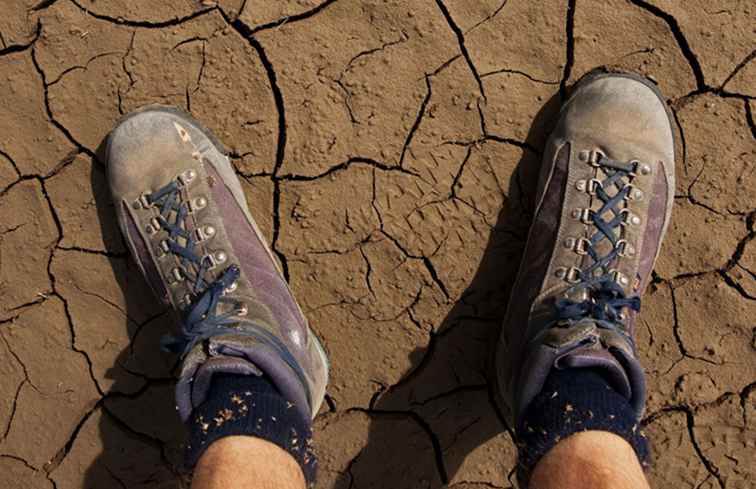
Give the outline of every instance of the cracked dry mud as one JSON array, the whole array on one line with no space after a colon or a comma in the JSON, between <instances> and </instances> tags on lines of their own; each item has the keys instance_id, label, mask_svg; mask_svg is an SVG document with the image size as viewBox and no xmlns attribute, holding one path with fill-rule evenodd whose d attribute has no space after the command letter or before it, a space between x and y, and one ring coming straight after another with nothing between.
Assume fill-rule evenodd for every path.
<instances>
[{"instance_id":1,"label":"cracked dry mud","mask_svg":"<svg viewBox=\"0 0 756 489\"><path fill-rule=\"evenodd\" d=\"M644 425L656 457L650 476L653 487L750 488L756 475L756 99L756 7L749 1L601 0L425 0L419 1L291 0L4 0L0 32L0 486L7 488L176 488L183 433L173 408L172 385L177 360L159 353L157 339L173 327L168 314L151 298L117 231L97 149L117 117L145 103L177 104L203 121L228 145L249 202L314 328L324 340L334 367L326 404L315 423L321 467L319 487L511 487L516 450L490 399L485 359L504 313L533 206L532 187L555 108L573 82L596 64L635 70L657 81L668 98L682 136L675 215L641 315L638 345L649 376L649 403Z\"/></svg>"}]
</instances>

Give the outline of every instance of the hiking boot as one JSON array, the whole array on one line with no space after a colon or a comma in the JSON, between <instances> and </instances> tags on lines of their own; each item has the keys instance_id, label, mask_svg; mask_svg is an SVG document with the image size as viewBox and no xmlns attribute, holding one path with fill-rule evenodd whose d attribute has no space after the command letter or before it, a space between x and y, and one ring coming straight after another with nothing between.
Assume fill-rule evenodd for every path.
<instances>
[{"instance_id":1,"label":"hiking boot","mask_svg":"<svg viewBox=\"0 0 756 489\"><path fill-rule=\"evenodd\" d=\"M628 398L639 419L645 406L645 376L638 360L634 337L636 316L640 308L640 297L649 281L671 214L674 195L674 134L667 106L658 89L650 81L634 75L593 71L581 80L561 109L559 123L547 142L536 197L536 210L494 358L497 401L513 429L532 400L540 391L551 369L589 368L602 370L614 388Z\"/></svg>"},{"instance_id":2,"label":"hiking boot","mask_svg":"<svg viewBox=\"0 0 756 489\"><path fill-rule=\"evenodd\" d=\"M327 357L281 274L276 261L249 210L241 187L223 147L206 128L186 114L170 107L150 106L129 115L121 121L109 136L106 153L110 186L121 230L139 267L158 298L175 311L181 327L180 335L164 343L165 347L182 355L182 367L176 390L177 405L181 418L186 422L194 407L204 402L213 373L266 375L278 389L308 420L316 414L324 398L328 372Z\"/></svg>"}]
</instances>

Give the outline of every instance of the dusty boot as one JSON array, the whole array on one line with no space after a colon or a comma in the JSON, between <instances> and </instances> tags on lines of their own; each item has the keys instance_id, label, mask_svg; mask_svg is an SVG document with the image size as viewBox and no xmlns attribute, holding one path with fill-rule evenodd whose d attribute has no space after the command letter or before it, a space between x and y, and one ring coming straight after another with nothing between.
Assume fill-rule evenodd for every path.
<instances>
[{"instance_id":1,"label":"dusty boot","mask_svg":"<svg viewBox=\"0 0 756 489\"><path fill-rule=\"evenodd\" d=\"M177 406L182 419L186 422L194 408L205 400L213 374L264 374L308 422L317 413L324 398L328 372L327 358L318 340L309 328L248 208L239 182L221 144L199 123L186 114L167 107L151 106L127 116L110 134L107 152L109 181L121 229L135 259L156 295L174 310L181 325L181 334L164 346L182 354L183 362L176 393Z\"/></svg>"},{"instance_id":2,"label":"dusty boot","mask_svg":"<svg viewBox=\"0 0 756 489\"><path fill-rule=\"evenodd\" d=\"M640 308L640 297L647 285L671 215L674 193L674 140L672 124L664 101L654 84L634 75L593 72L580 81L560 112L560 120L545 149L543 167L537 189L537 208L495 356L497 399L512 427L517 427L527 407L542 390L549 374L567 369L589 369L607 380L613 389L630 402L629 413L640 419L645 405L645 375L638 361L634 337L636 316Z\"/></svg>"}]
</instances>

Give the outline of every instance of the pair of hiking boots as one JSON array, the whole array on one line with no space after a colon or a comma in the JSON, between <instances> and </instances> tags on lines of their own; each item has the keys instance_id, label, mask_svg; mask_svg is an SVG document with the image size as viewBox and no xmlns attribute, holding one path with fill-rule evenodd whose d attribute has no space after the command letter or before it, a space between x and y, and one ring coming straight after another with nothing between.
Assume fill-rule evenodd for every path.
<instances>
[{"instance_id":1,"label":"pair of hiking boots","mask_svg":"<svg viewBox=\"0 0 756 489\"><path fill-rule=\"evenodd\" d=\"M672 125L665 102L654 85L637 75L597 72L584 76L561 109L559 121L545 148L537 192L535 215L493 361L497 401L514 427L552 369L589 368L601 370L617 391L626 396L640 419L645 403L645 384L634 341L636 315L670 218L674 194L674 139ZM221 144L201 123L174 109L153 105L129 115L110 133L107 149L109 180L120 227L141 271L158 297L175 311L182 331L163 345L184 357L175 395L179 412L184 421L205 399L214 373L264 375L307 419L316 415L325 396L329 368L326 353L308 325L248 207L239 182Z\"/></svg>"}]
</instances>

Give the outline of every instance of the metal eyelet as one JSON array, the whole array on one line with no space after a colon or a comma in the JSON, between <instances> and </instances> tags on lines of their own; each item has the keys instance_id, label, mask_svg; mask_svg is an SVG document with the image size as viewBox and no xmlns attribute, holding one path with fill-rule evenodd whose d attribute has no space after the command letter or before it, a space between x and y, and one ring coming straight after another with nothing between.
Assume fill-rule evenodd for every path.
<instances>
[{"instance_id":1,"label":"metal eyelet","mask_svg":"<svg viewBox=\"0 0 756 489\"><path fill-rule=\"evenodd\" d=\"M586 238L582 237L578 239L576 243L575 242L574 252L579 255L588 255L588 248L591 241Z\"/></svg>"},{"instance_id":2,"label":"metal eyelet","mask_svg":"<svg viewBox=\"0 0 756 489\"><path fill-rule=\"evenodd\" d=\"M622 220L621 225L640 225L642 221L640 217L632 213L629 208L625 208L620 211L620 213L622 216Z\"/></svg>"},{"instance_id":3,"label":"metal eyelet","mask_svg":"<svg viewBox=\"0 0 756 489\"><path fill-rule=\"evenodd\" d=\"M169 281L171 285L176 285L183 281L185 277L181 269L177 267L170 270L170 280Z\"/></svg>"},{"instance_id":4,"label":"metal eyelet","mask_svg":"<svg viewBox=\"0 0 756 489\"><path fill-rule=\"evenodd\" d=\"M622 286L626 286L630 283L627 277L617 270L610 270L609 275L613 281L617 283Z\"/></svg>"},{"instance_id":5,"label":"metal eyelet","mask_svg":"<svg viewBox=\"0 0 756 489\"><path fill-rule=\"evenodd\" d=\"M586 190L587 186L587 181L583 179L581 179L576 181L575 185L577 190L582 192Z\"/></svg>"},{"instance_id":6,"label":"metal eyelet","mask_svg":"<svg viewBox=\"0 0 756 489\"><path fill-rule=\"evenodd\" d=\"M160 229L161 227L160 222L157 218L153 218L148 222L150 223L145 226L145 230L148 234L153 235L157 233Z\"/></svg>"},{"instance_id":7,"label":"metal eyelet","mask_svg":"<svg viewBox=\"0 0 756 489\"><path fill-rule=\"evenodd\" d=\"M246 316L248 313L248 308L246 304L242 303L241 303L237 311L237 315L240 316Z\"/></svg>"},{"instance_id":8,"label":"metal eyelet","mask_svg":"<svg viewBox=\"0 0 756 489\"><path fill-rule=\"evenodd\" d=\"M555 270L555 275L557 278L565 280L566 282L574 284L579 282L581 273L580 269L573 267L568 268L560 267Z\"/></svg>"},{"instance_id":9,"label":"metal eyelet","mask_svg":"<svg viewBox=\"0 0 756 489\"><path fill-rule=\"evenodd\" d=\"M215 263L218 264L222 264L226 262L227 258L227 254L223 251L219 251L214 254Z\"/></svg>"},{"instance_id":10,"label":"metal eyelet","mask_svg":"<svg viewBox=\"0 0 756 489\"><path fill-rule=\"evenodd\" d=\"M624 239L620 239L617 243L616 247L618 251L618 256L622 257L631 256L635 255L635 249L628 241Z\"/></svg>"},{"instance_id":11,"label":"metal eyelet","mask_svg":"<svg viewBox=\"0 0 756 489\"><path fill-rule=\"evenodd\" d=\"M581 270L575 267L570 267L566 273L565 280L569 283L574 284L580 282L582 273Z\"/></svg>"},{"instance_id":12,"label":"metal eyelet","mask_svg":"<svg viewBox=\"0 0 756 489\"><path fill-rule=\"evenodd\" d=\"M224 290L225 293L231 293L235 291L238 287L238 285L236 281L234 281L227 287Z\"/></svg>"},{"instance_id":13,"label":"metal eyelet","mask_svg":"<svg viewBox=\"0 0 756 489\"><path fill-rule=\"evenodd\" d=\"M212 238L216 234L216 230L213 226L209 225L205 225L197 228L196 232L197 240L202 241Z\"/></svg>"},{"instance_id":14,"label":"metal eyelet","mask_svg":"<svg viewBox=\"0 0 756 489\"><path fill-rule=\"evenodd\" d=\"M578 218L581 222L582 222L586 224L591 224L591 209L586 208L584 209L575 210L578 212L578 215L574 217Z\"/></svg>"},{"instance_id":15,"label":"metal eyelet","mask_svg":"<svg viewBox=\"0 0 756 489\"><path fill-rule=\"evenodd\" d=\"M207 270L211 270L215 268L217 265L215 258L212 254L208 254L204 256L203 256L202 260L203 266L206 262L207 264Z\"/></svg>"},{"instance_id":16,"label":"metal eyelet","mask_svg":"<svg viewBox=\"0 0 756 489\"><path fill-rule=\"evenodd\" d=\"M636 173L640 173L642 175L648 175L651 173L651 169L650 165L636 161L634 161L636 167L635 170Z\"/></svg>"},{"instance_id":17,"label":"metal eyelet","mask_svg":"<svg viewBox=\"0 0 756 489\"><path fill-rule=\"evenodd\" d=\"M207 199L204 197L198 197L190 201L190 206L189 204L190 212L195 212L202 209L206 207L207 203Z\"/></svg>"},{"instance_id":18,"label":"metal eyelet","mask_svg":"<svg viewBox=\"0 0 756 489\"><path fill-rule=\"evenodd\" d=\"M576 239L572 237L569 237L564 240L563 244L565 248L569 249L573 249L575 245Z\"/></svg>"},{"instance_id":19,"label":"metal eyelet","mask_svg":"<svg viewBox=\"0 0 756 489\"><path fill-rule=\"evenodd\" d=\"M624 200L640 201L643 197L643 193L640 189L635 186L631 184L627 184L624 188L630 188L626 195Z\"/></svg>"},{"instance_id":20,"label":"metal eyelet","mask_svg":"<svg viewBox=\"0 0 756 489\"><path fill-rule=\"evenodd\" d=\"M578 155L579 160L584 162L588 162L590 160L591 156L591 152L589 151L580 151Z\"/></svg>"},{"instance_id":21,"label":"metal eyelet","mask_svg":"<svg viewBox=\"0 0 756 489\"><path fill-rule=\"evenodd\" d=\"M599 150L593 150L590 155L589 162L591 166L598 167L600 166L600 161L607 156L606 155L605 153Z\"/></svg>"},{"instance_id":22,"label":"metal eyelet","mask_svg":"<svg viewBox=\"0 0 756 489\"><path fill-rule=\"evenodd\" d=\"M597 178L593 178L588 181L589 183L587 190L587 193L591 195L595 195L598 189L599 188L603 186L600 180L596 179Z\"/></svg>"},{"instance_id":23,"label":"metal eyelet","mask_svg":"<svg viewBox=\"0 0 756 489\"><path fill-rule=\"evenodd\" d=\"M157 258L161 258L166 257L170 250L170 246L168 241L163 239L155 249L155 253L157 257Z\"/></svg>"},{"instance_id":24,"label":"metal eyelet","mask_svg":"<svg viewBox=\"0 0 756 489\"><path fill-rule=\"evenodd\" d=\"M150 202L148 193L142 193L137 200L133 202L132 207L137 210L140 209L147 209L153 206L154 204Z\"/></svg>"},{"instance_id":25,"label":"metal eyelet","mask_svg":"<svg viewBox=\"0 0 756 489\"><path fill-rule=\"evenodd\" d=\"M189 169L179 175L177 179L179 183L185 186L195 179L198 173L193 169Z\"/></svg>"}]
</instances>

